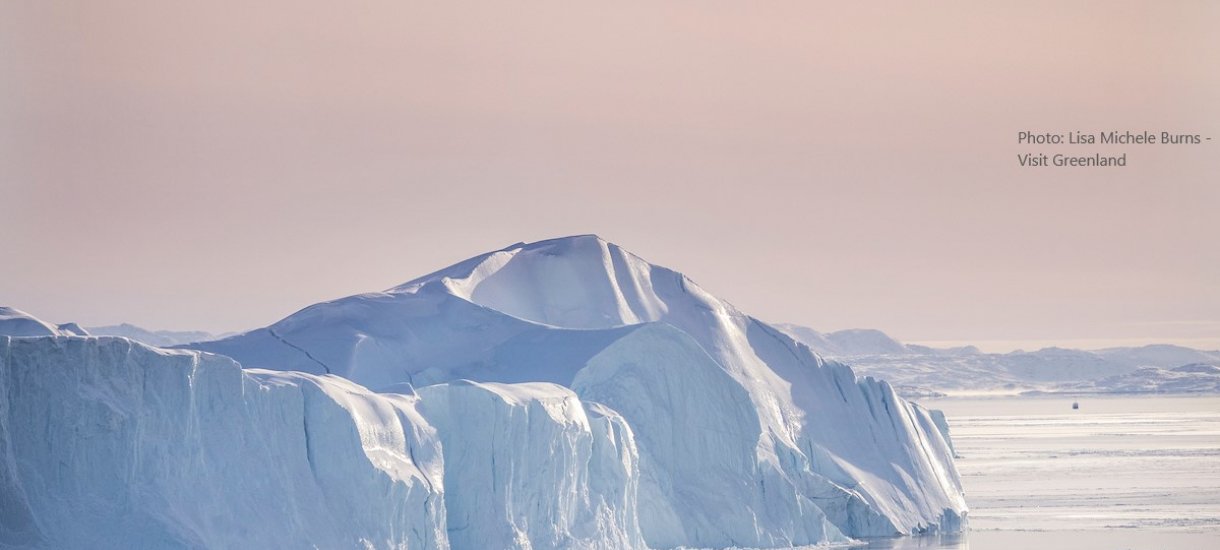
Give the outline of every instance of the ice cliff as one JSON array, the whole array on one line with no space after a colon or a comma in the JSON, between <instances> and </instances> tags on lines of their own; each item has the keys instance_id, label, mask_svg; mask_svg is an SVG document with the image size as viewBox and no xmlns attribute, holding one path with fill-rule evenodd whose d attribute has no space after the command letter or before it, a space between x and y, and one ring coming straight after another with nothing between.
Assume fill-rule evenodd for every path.
<instances>
[{"instance_id":1,"label":"ice cliff","mask_svg":"<svg viewBox=\"0 0 1220 550\"><path fill-rule=\"evenodd\" d=\"M440 432L446 464L444 478L450 540L454 548L527 548L618 549L644 548L636 513L638 458L630 429L618 414L600 405L581 402L571 390L549 383L496 384L462 381L421 388L422 411Z\"/></svg>"},{"instance_id":2,"label":"ice cliff","mask_svg":"<svg viewBox=\"0 0 1220 550\"><path fill-rule=\"evenodd\" d=\"M65 337L20 338L0 337L0 547L97 548L251 548L316 547L447 548L439 438L418 412L418 396L379 395L337 377L242 369L229 358L197 353L156 350L124 339Z\"/></svg>"},{"instance_id":3,"label":"ice cliff","mask_svg":"<svg viewBox=\"0 0 1220 550\"><path fill-rule=\"evenodd\" d=\"M569 389L546 383L503 385L460 381L423 388L419 394L375 393L337 376L241 368L229 358L196 352L157 350L123 338L0 337L0 548L388 548L439 549L528 548L623 549L645 548L637 521L638 457L631 430L617 413L601 405L583 402Z\"/></svg>"}]
</instances>

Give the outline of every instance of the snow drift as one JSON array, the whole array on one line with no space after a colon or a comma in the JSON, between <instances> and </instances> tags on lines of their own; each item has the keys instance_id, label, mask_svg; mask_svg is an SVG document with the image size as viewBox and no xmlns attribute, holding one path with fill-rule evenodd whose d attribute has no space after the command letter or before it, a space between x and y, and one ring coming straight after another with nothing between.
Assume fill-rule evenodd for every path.
<instances>
[{"instance_id":1,"label":"snow drift","mask_svg":"<svg viewBox=\"0 0 1220 550\"><path fill-rule=\"evenodd\" d=\"M966 508L946 437L928 412L899 398L887 383L867 378L859 381L848 367L822 359L787 335L719 300L679 273L652 264L592 235L514 245L474 258L384 292L359 295L311 306L264 329L189 347L227 355L250 367L337 374L374 389L393 389L406 382L418 387L467 380L488 383L548 382L571 388L580 398L603 403L622 416L638 447L640 529L649 546L771 547L962 528ZM510 532L534 539L527 521L497 516L500 526L482 526L472 540ZM420 392L424 397L485 392L495 386L455 385ZM445 446L463 446L483 454L482 443L443 436ZM618 489L604 493L607 504L630 491ZM548 515L567 506L548 502ZM543 545L559 540L542 533Z\"/></svg>"}]
</instances>

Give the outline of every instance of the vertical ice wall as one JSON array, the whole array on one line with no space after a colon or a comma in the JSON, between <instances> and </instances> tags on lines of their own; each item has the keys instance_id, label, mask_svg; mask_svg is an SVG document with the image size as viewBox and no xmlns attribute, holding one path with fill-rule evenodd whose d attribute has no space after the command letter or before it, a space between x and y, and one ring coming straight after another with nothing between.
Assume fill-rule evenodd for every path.
<instances>
[{"instance_id":1,"label":"vertical ice wall","mask_svg":"<svg viewBox=\"0 0 1220 550\"><path fill-rule=\"evenodd\" d=\"M638 457L631 429L619 414L604 406L581 401L571 390L554 384L481 384L458 381L403 394L377 394L339 377L241 368L229 358L201 353L158 350L120 338L0 338L0 547L71 548L251 547L390 548L510 548L646 549L637 520Z\"/></svg>"},{"instance_id":2,"label":"vertical ice wall","mask_svg":"<svg viewBox=\"0 0 1220 550\"><path fill-rule=\"evenodd\" d=\"M549 383L505 384L460 381L421 388L422 412L441 434L446 463L445 476L450 540L455 548L504 548L645 549L636 516L637 456L630 428L616 413L599 405L582 403L571 390Z\"/></svg>"}]
</instances>

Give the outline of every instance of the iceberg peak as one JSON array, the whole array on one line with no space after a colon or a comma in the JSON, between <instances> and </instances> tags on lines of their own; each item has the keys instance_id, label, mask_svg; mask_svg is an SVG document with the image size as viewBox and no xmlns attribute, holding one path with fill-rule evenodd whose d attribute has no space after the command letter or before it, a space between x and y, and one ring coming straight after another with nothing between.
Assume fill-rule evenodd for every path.
<instances>
[{"instance_id":1,"label":"iceberg peak","mask_svg":"<svg viewBox=\"0 0 1220 550\"><path fill-rule=\"evenodd\" d=\"M670 279L688 281L680 274L652 264L627 250L596 235L588 234L516 244L472 258L389 290L390 294L414 294L428 288L441 287L443 291L482 306L531 322L565 328L588 329L630 325L660 320L666 308L665 300L653 289L653 271L669 274Z\"/></svg>"}]
</instances>

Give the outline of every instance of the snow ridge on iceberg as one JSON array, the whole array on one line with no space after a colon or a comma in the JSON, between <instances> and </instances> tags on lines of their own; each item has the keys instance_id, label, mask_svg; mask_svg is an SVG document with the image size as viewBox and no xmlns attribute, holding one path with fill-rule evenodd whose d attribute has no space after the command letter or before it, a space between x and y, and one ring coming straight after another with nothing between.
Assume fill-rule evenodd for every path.
<instances>
[{"instance_id":1,"label":"snow ridge on iceberg","mask_svg":"<svg viewBox=\"0 0 1220 550\"><path fill-rule=\"evenodd\" d=\"M867 378L859 381L848 367L822 359L785 334L719 300L680 273L652 264L593 235L515 245L479 256L389 290L313 305L268 327L221 340L188 346L234 357L245 366L337 374L374 389L409 383L417 387L466 380L488 383L548 382L571 388L580 398L604 403L623 416L638 445L640 529L648 546L773 547L963 528L966 508L948 442L930 413L898 397L888 383Z\"/></svg>"}]
</instances>

